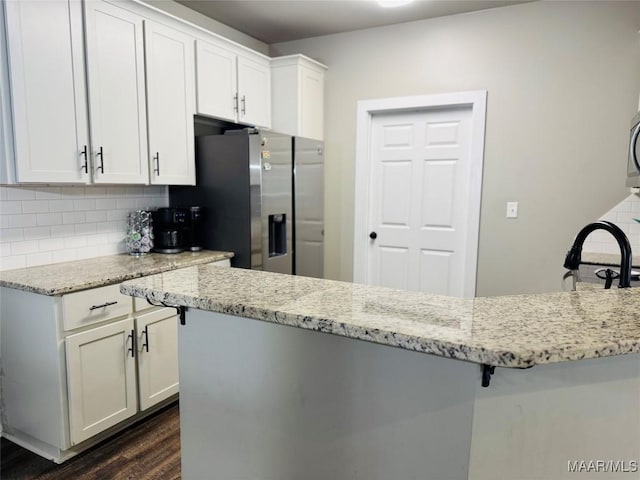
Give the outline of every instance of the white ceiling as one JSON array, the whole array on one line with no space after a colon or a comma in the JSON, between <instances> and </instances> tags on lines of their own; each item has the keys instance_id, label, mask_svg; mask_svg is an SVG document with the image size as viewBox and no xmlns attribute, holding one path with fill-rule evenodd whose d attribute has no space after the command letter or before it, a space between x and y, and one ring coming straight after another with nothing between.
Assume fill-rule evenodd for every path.
<instances>
[{"instance_id":1,"label":"white ceiling","mask_svg":"<svg viewBox=\"0 0 640 480\"><path fill-rule=\"evenodd\" d=\"M176 0L181 4L268 44L387 25L499 7L528 2L533 0L415 0L412 4L394 8L381 8L375 0Z\"/></svg>"}]
</instances>

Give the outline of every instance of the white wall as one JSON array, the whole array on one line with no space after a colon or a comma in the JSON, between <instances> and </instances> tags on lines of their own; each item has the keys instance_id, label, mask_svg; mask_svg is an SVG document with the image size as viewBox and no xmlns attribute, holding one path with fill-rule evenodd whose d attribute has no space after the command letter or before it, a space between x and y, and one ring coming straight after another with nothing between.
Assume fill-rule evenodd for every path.
<instances>
[{"instance_id":1,"label":"white wall","mask_svg":"<svg viewBox=\"0 0 640 480\"><path fill-rule=\"evenodd\" d=\"M640 79L640 3L607 1L542 1L471 13L271 45L271 55L303 53L328 65L325 96L326 210L326 269L329 278L352 280L353 213L356 101L366 99L484 89L488 91L487 118L478 273L478 295L488 295L561 290L562 261L577 231L587 223L592 222L630 194L625 187L628 128L637 107ZM520 201L520 219L505 219L506 201Z\"/></svg>"},{"instance_id":2,"label":"white wall","mask_svg":"<svg viewBox=\"0 0 640 480\"><path fill-rule=\"evenodd\" d=\"M130 211L168 206L168 193L166 187L158 186L147 187L141 186L19 186L0 186L0 270L4 270L41 265L120 253L125 251L124 244L127 216Z\"/></svg>"}]
</instances>

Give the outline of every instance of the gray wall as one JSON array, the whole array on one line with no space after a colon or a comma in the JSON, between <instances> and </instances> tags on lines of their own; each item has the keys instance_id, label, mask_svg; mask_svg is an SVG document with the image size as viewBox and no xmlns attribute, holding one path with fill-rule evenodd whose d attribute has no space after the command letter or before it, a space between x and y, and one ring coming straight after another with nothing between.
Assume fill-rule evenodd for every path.
<instances>
[{"instance_id":1,"label":"gray wall","mask_svg":"<svg viewBox=\"0 0 640 480\"><path fill-rule=\"evenodd\" d=\"M362 99L486 89L488 97L478 273L478 296L560 290L563 258L578 230L610 209L630 193L624 186L629 121L637 110L640 85L640 2L565 2L556 1L529 3L484 11L272 45L271 55L303 53L328 65L325 90L326 212L326 273L331 279L352 280L356 103ZM520 201L520 217L514 221L505 219L505 202Z\"/></svg>"}]
</instances>

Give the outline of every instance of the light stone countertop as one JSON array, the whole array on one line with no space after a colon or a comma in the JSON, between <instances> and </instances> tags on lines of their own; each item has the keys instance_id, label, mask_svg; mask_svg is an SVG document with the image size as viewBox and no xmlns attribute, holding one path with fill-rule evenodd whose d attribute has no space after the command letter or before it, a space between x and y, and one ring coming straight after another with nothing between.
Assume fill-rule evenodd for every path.
<instances>
[{"instance_id":1,"label":"light stone countertop","mask_svg":"<svg viewBox=\"0 0 640 480\"><path fill-rule=\"evenodd\" d=\"M235 255L231 252L226 252L202 250L197 252L184 252L176 254L169 254L151 253L140 257L136 257L125 254L99 257L82 260L4 271L0 272L0 286L46 295L51 296L59 295L87 289L119 283L126 280L191 266L209 263L230 258Z\"/></svg>"},{"instance_id":2,"label":"light stone countertop","mask_svg":"<svg viewBox=\"0 0 640 480\"><path fill-rule=\"evenodd\" d=\"M220 269L209 264L146 277L126 282L121 287L122 293L149 299L153 301L234 315L348 337L425 353L496 366L522 368L543 364L640 352L640 288L606 290L589 288L574 292L462 299L333 281L239 269Z\"/></svg>"}]
</instances>

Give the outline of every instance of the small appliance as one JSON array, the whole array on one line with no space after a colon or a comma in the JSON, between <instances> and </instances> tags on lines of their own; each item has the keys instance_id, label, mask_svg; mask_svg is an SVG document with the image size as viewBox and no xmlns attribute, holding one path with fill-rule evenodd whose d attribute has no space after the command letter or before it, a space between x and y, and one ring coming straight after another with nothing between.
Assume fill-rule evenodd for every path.
<instances>
[{"instance_id":1,"label":"small appliance","mask_svg":"<svg viewBox=\"0 0 640 480\"><path fill-rule=\"evenodd\" d=\"M156 209L152 214L154 229L154 247L153 251L160 253L168 253L170 254L182 252L185 248L185 230L189 213L187 209L167 207Z\"/></svg>"},{"instance_id":2,"label":"small appliance","mask_svg":"<svg viewBox=\"0 0 640 480\"><path fill-rule=\"evenodd\" d=\"M200 206L190 206L188 209L186 227L184 231L185 243L185 250L196 251L202 250L201 239L201 228L202 210Z\"/></svg>"},{"instance_id":3,"label":"small appliance","mask_svg":"<svg viewBox=\"0 0 640 480\"><path fill-rule=\"evenodd\" d=\"M629 187L633 187L640 188L640 112L638 112L631 122L628 163L627 174L627 180L626 185Z\"/></svg>"}]
</instances>

